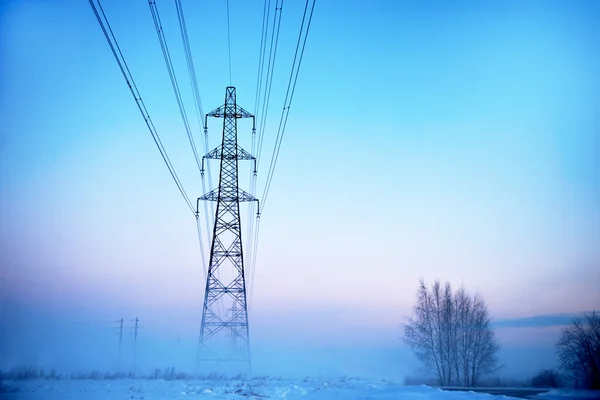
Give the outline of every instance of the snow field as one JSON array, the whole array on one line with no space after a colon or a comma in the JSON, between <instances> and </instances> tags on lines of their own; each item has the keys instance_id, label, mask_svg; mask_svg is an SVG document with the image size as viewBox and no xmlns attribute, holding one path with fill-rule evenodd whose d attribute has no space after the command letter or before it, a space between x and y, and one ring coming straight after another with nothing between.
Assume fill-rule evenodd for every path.
<instances>
[{"instance_id":1,"label":"snow field","mask_svg":"<svg viewBox=\"0 0 600 400\"><path fill-rule=\"evenodd\" d=\"M4 382L0 398L9 400L141 400L192 399L275 399L292 400L296 399L311 400L373 400L377 399L394 400L484 400L509 399L509 397L469 392L450 392L424 386L405 386L388 382L364 381L298 381L276 380L224 381L193 381L135 380L94 381L90 380L38 380L36 381Z\"/></svg>"}]
</instances>

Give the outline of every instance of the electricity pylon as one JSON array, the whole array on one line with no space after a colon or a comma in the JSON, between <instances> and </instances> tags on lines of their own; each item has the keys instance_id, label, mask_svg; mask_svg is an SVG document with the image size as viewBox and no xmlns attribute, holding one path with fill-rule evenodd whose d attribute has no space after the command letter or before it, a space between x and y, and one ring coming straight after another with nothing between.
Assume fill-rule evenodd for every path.
<instances>
[{"instance_id":1,"label":"electricity pylon","mask_svg":"<svg viewBox=\"0 0 600 400\"><path fill-rule=\"evenodd\" d=\"M220 160L219 186L197 199L217 202L202 316L198 352L198 368L222 368L234 371L246 370L250 373L251 363L246 288L241 230L239 202L259 201L253 196L238 187L238 160L252 160L254 164L254 172L256 175L256 158L239 146L237 140L237 118L253 118L253 134L255 130L254 116L236 104L236 88L227 86L224 105L208 113L205 118L205 127L209 117L223 118L223 132L221 145L205 155L202 159L215 159Z\"/></svg>"}]
</instances>

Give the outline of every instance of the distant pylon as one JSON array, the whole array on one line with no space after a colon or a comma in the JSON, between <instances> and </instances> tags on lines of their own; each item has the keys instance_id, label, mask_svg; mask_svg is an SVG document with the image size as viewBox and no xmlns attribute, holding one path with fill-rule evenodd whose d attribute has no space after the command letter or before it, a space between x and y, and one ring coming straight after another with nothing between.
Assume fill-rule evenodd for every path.
<instances>
[{"instance_id":1,"label":"distant pylon","mask_svg":"<svg viewBox=\"0 0 600 400\"><path fill-rule=\"evenodd\" d=\"M219 187L201 196L198 200L213 201L217 202L203 308L197 359L199 368L210 370L224 369L243 370L250 372L251 364L246 288L242 242L239 203L259 200L238 187L238 160L253 160L256 174L256 158L240 147L237 142L237 118L253 118L253 130L255 130L254 116L236 104L236 88L229 85L226 89L225 104L206 115L205 127L209 116L223 119L223 132L221 145L205 155L202 159L220 159Z\"/></svg>"}]
</instances>

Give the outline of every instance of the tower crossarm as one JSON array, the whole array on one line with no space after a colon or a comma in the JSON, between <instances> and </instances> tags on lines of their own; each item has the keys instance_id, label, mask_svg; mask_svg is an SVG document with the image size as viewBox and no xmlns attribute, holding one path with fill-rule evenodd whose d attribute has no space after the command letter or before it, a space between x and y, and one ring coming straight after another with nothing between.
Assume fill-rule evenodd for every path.
<instances>
[{"instance_id":1,"label":"tower crossarm","mask_svg":"<svg viewBox=\"0 0 600 400\"><path fill-rule=\"evenodd\" d=\"M236 104L235 109L235 114L231 116L231 109L227 110L227 117L244 118L254 118L254 115L249 112L243 108ZM227 104L225 104L206 114L206 117L224 118L226 113L226 106L229 107Z\"/></svg>"},{"instance_id":2,"label":"tower crossarm","mask_svg":"<svg viewBox=\"0 0 600 400\"><path fill-rule=\"evenodd\" d=\"M234 190L229 191L222 188L220 192L220 199L219 196L219 189L214 189L200 197L198 200L211 201L218 201L220 200L224 202L236 202L234 201L245 202L258 201L258 199L250 194L239 188L237 188L237 192Z\"/></svg>"},{"instance_id":3,"label":"tower crossarm","mask_svg":"<svg viewBox=\"0 0 600 400\"><path fill-rule=\"evenodd\" d=\"M206 159L221 159L222 157L226 159L234 159L237 157L238 160L255 160L255 157L238 145L237 148L237 155L233 155L229 156L227 154L223 155L222 146L219 146L208 153L202 158Z\"/></svg>"}]
</instances>

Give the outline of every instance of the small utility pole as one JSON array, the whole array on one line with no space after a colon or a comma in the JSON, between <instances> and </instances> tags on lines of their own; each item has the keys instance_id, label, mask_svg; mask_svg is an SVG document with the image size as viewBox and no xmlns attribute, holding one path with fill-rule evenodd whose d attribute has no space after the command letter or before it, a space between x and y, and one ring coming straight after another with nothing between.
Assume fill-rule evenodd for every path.
<instances>
[{"instance_id":1,"label":"small utility pole","mask_svg":"<svg viewBox=\"0 0 600 400\"><path fill-rule=\"evenodd\" d=\"M120 318L120 320L116 322L118 322L120 323L119 328L119 361L118 366L120 371L122 364L122 346L123 326L123 318Z\"/></svg>"},{"instance_id":2,"label":"small utility pole","mask_svg":"<svg viewBox=\"0 0 600 400\"><path fill-rule=\"evenodd\" d=\"M134 373L137 369L137 346L138 326L139 320L136 316L135 320L132 320L135 322L134 329Z\"/></svg>"}]
</instances>

